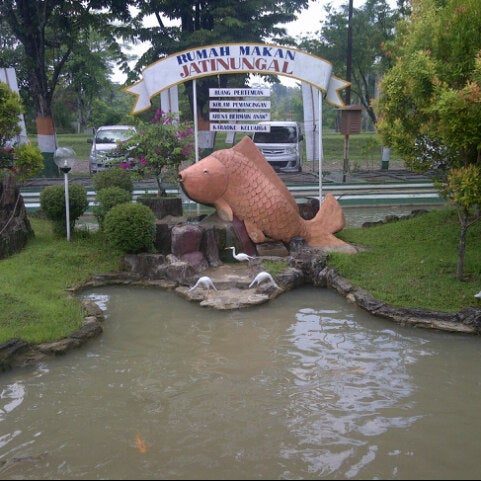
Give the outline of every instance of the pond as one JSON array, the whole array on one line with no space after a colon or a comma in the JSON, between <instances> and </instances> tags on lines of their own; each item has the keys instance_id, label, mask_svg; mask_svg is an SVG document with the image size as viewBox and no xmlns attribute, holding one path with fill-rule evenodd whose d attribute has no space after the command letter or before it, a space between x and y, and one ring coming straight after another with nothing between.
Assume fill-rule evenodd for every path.
<instances>
[{"instance_id":1,"label":"pond","mask_svg":"<svg viewBox=\"0 0 481 481\"><path fill-rule=\"evenodd\" d=\"M261 306L231 311L211 310L189 302L168 291L142 287L111 286L88 289L80 295L95 300L105 311L104 334L62 357L50 359L35 366L2 374L0 393L0 479L442 479L480 479L480 457L481 353L479 337L403 327L358 309L332 290L304 287L289 292Z\"/></svg>"}]
</instances>

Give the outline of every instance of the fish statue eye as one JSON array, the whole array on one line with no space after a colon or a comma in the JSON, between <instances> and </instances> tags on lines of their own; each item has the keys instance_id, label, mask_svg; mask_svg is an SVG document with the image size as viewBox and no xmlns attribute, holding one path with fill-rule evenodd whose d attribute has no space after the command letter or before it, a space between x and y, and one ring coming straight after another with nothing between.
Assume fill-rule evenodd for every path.
<instances>
[{"instance_id":1,"label":"fish statue eye","mask_svg":"<svg viewBox=\"0 0 481 481\"><path fill-rule=\"evenodd\" d=\"M204 174L208 174L209 173L208 169L204 169L203 172Z\"/></svg>"}]
</instances>

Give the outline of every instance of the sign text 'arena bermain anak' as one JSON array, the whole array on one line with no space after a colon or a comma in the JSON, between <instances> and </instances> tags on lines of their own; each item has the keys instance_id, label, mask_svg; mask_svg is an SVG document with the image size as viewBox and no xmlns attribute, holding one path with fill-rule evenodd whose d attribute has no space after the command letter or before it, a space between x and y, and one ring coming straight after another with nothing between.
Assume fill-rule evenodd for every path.
<instances>
[{"instance_id":1,"label":"sign text 'arena bermain anak'","mask_svg":"<svg viewBox=\"0 0 481 481\"><path fill-rule=\"evenodd\" d=\"M281 75L295 78L308 83L324 92L326 101L338 107L345 106L338 92L350 84L332 75L332 64L328 61L296 49L281 46L262 44L227 44L206 46L185 51L164 58L144 68L142 72L142 79L125 89L129 93L136 96L137 100L133 109L134 114L150 108L151 104L150 99L164 90L185 82L206 76L224 74L247 73L270 75Z\"/></svg>"}]
</instances>

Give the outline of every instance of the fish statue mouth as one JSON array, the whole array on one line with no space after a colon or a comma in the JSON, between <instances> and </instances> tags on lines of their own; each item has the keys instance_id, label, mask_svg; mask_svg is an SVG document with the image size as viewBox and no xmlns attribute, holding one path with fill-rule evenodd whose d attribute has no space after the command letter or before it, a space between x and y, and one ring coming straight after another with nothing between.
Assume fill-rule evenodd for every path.
<instances>
[{"instance_id":1,"label":"fish statue mouth","mask_svg":"<svg viewBox=\"0 0 481 481\"><path fill-rule=\"evenodd\" d=\"M184 181L184 179L181 173L179 173L177 177L177 180L181 189L184 194L188 196L188 194L185 188Z\"/></svg>"},{"instance_id":2,"label":"fish statue mouth","mask_svg":"<svg viewBox=\"0 0 481 481\"><path fill-rule=\"evenodd\" d=\"M181 176L179 174L178 178L178 182L182 192L184 194L189 198L191 198L188 193L183 182L183 180ZM190 199L193 200L195 199Z\"/></svg>"}]
</instances>

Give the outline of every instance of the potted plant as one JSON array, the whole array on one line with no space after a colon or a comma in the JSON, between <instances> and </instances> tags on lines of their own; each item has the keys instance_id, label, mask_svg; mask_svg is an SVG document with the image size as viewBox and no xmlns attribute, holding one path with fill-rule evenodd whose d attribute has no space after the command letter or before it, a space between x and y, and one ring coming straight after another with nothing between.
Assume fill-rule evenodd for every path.
<instances>
[{"instance_id":1,"label":"potted plant","mask_svg":"<svg viewBox=\"0 0 481 481\"><path fill-rule=\"evenodd\" d=\"M157 185L157 192L156 199L138 198L140 202L150 206L159 219L170 213L174 215L182 215L182 203L180 198L168 198L166 190L166 184L176 183L179 169L182 163L193 159L194 149L194 133L190 122L180 120L179 114L173 113L167 113L158 109L150 123L139 126L137 133L127 140L119 143L115 154L121 153L124 160L119 164L122 167L131 169L136 177L153 177ZM174 204L174 212L170 212L173 207L165 207Z\"/></svg>"}]
</instances>

